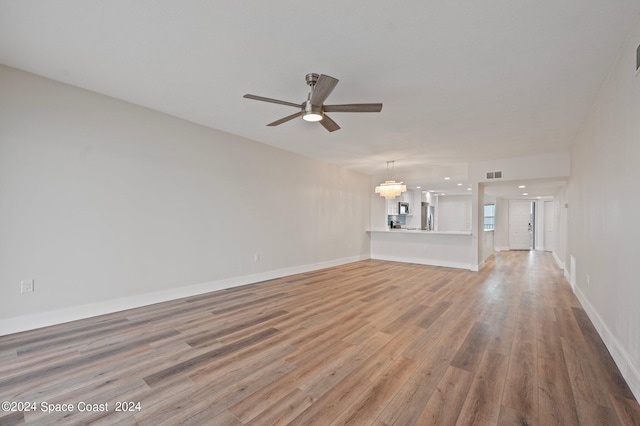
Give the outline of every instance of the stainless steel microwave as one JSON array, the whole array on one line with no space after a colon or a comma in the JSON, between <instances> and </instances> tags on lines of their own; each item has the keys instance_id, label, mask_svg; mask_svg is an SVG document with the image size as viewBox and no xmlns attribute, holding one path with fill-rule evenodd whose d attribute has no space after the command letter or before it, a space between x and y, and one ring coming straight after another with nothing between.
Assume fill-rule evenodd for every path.
<instances>
[{"instance_id":1,"label":"stainless steel microwave","mask_svg":"<svg viewBox=\"0 0 640 426\"><path fill-rule=\"evenodd\" d=\"M403 215L409 214L409 203L405 202L399 202L398 209L398 214Z\"/></svg>"}]
</instances>

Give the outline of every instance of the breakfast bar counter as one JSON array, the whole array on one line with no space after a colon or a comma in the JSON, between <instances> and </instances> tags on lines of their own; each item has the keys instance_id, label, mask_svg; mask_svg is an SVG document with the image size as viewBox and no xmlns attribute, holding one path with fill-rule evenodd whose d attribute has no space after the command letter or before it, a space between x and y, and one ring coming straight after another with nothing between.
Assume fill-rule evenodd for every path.
<instances>
[{"instance_id":1,"label":"breakfast bar counter","mask_svg":"<svg viewBox=\"0 0 640 426\"><path fill-rule=\"evenodd\" d=\"M371 255L372 259L384 260L467 269L478 272L479 265L473 261L473 244L477 243L471 231L428 231L413 229L367 228L366 232L370 235Z\"/></svg>"},{"instance_id":2,"label":"breakfast bar counter","mask_svg":"<svg viewBox=\"0 0 640 426\"><path fill-rule=\"evenodd\" d=\"M455 235L468 236L472 235L471 231L430 231L415 229L411 229L403 228L399 229L381 228L369 228L365 231L373 233L396 233L417 234L440 235Z\"/></svg>"}]
</instances>

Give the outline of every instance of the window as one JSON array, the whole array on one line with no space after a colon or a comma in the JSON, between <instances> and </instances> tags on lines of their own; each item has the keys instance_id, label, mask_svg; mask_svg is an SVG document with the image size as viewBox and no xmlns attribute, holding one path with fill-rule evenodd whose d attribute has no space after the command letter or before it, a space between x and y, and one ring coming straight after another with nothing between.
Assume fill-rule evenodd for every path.
<instances>
[{"instance_id":1,"label":"window","mask_svg":"<svg viewBox=\"0 0 640 426\"><path fill-rule=\"evenodd\" d=\"M495 204L485 204L484 207L484 230L494 230L495 228Z\"/></svg>"}]
</instances>

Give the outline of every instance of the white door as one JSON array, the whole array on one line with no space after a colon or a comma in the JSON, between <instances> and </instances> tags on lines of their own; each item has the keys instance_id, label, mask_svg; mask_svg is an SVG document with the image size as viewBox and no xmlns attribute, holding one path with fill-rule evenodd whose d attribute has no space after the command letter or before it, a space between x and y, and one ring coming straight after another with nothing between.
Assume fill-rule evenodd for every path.
<instances>
[{"instance_id":1,"label":"white door","mask_svg":"<svg viewBox=\"0 0 640 426\"><path fill-rule=\"evenodd\" d=\"M532 229L531 216L531 201L521 200L510 200L509 207L509 237L510 249L515 250L531 250L531 233Z\"/></svg>"},{"instance_id":2,"label":"white door","mask_svg":"<svg viewBox=\"0 0 640 426\"><path fill-rule=\"evenodd\" d=\"M554 241L555 219L555 205L553 201L544 201L544 251L554 251Z\"/></svg>"}]
</instances>

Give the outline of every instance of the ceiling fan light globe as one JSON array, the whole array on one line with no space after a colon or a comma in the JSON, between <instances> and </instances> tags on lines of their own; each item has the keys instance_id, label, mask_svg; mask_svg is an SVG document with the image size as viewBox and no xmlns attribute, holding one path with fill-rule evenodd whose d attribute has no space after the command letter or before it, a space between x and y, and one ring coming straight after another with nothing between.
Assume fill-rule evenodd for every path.
<instances>
[{"instance_id":1,"label":"ceiling fan light globe","mask_svg":"<svg viewBox=\"0 0 640 426\"><path fill-rule=\"evenodd\" d=\"M310 113L305 113L302 118L306 121L313 122L317 122L322 120L323 118L324 117L320 114L312 112L308 112Z\"/></svg>"}]
</instances>

